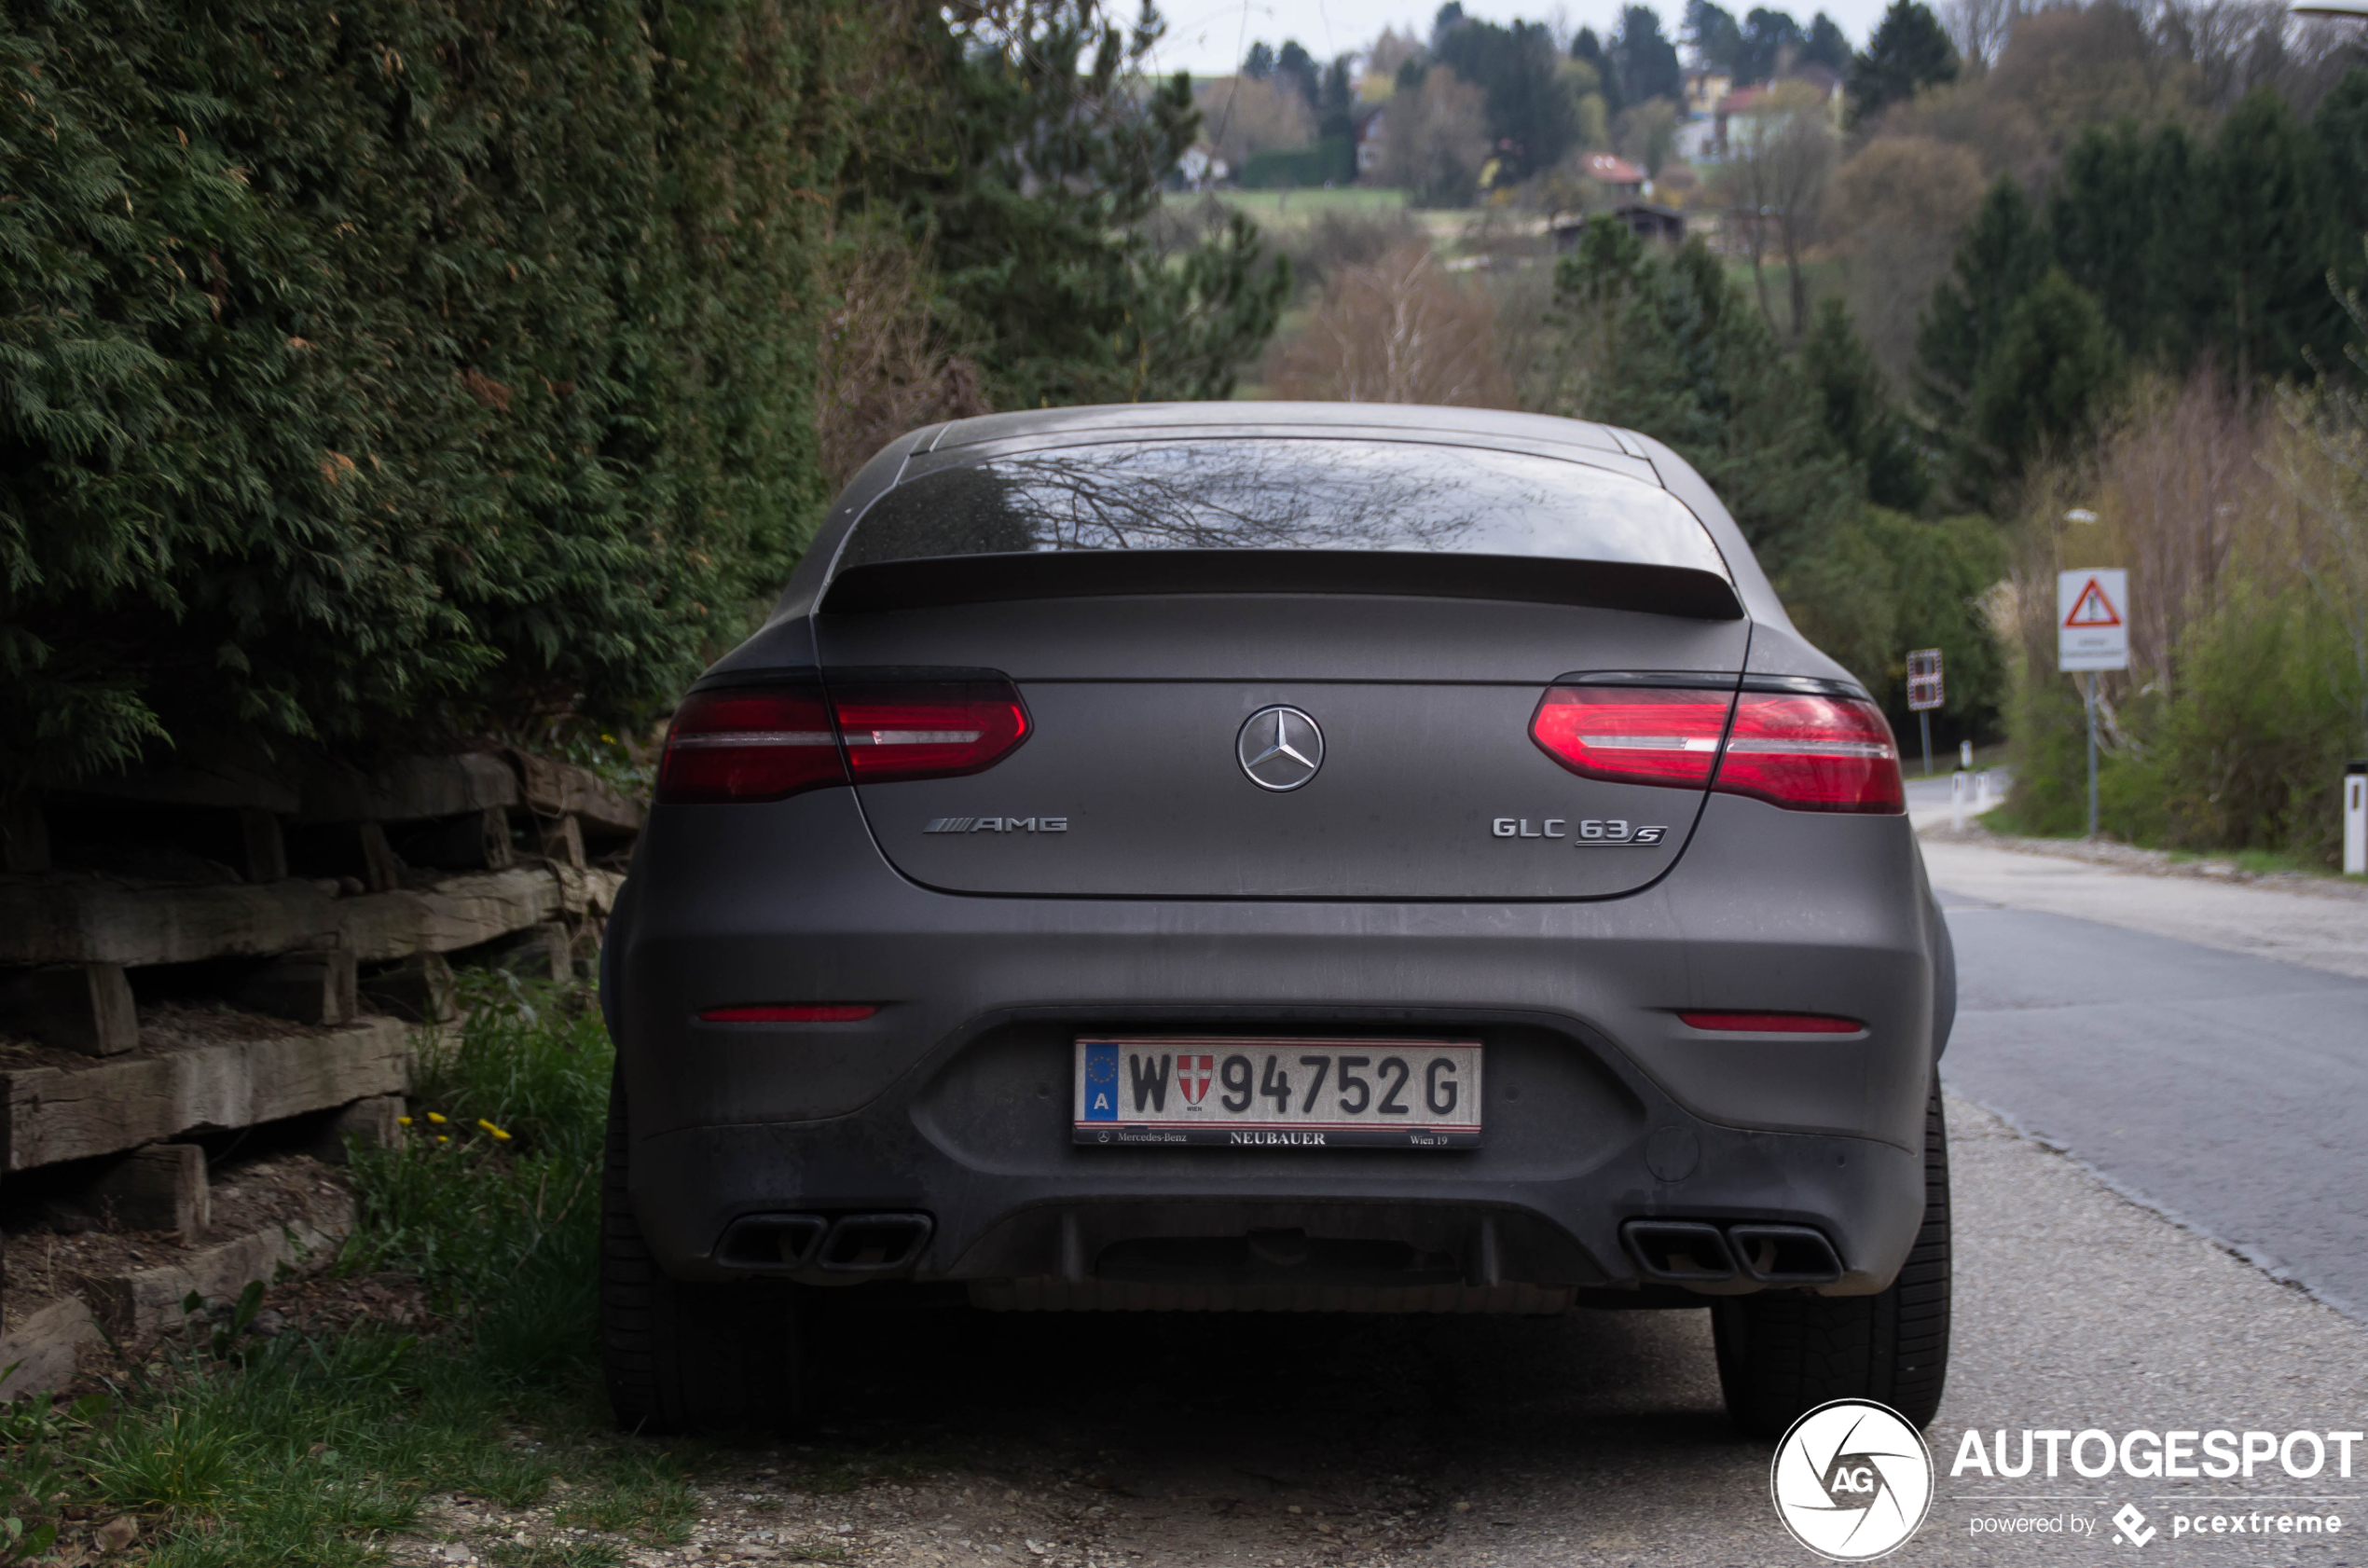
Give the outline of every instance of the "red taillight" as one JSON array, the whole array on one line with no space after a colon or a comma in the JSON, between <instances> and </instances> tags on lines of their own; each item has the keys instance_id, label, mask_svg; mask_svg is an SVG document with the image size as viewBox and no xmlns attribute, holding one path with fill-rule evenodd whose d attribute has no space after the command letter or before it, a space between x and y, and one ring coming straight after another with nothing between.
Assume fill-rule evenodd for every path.
<instances>
[{"instance_id":1,"label":"red taillight","mask_svg":"<svg viewBox=\"0 0 2368 1568\"><path fill-rule=\"evenodd\" d=\"M732 1007L705 1010L698 1014L700 1021L710 1023L841 1023L866 1020L881 1011L875 1004L785 1004Z\"/></svg>"},{"instance_id":2,"label":"red taillight","mask_svg":"<svg viewBox=\"0 0 2368 1568\"><path fill-rule=\"evenodd\" d=\"M1633 783L1700 788L1710 780L1732 698L1727 692L1608 687L1552 687L1546 695L1530 726L1533 739L1561 764L1582 777Z\"/></svg>"},{"instance_id":3,"label":"red taillight","mask_svg":"<svg viewBox=\"0 0 2368 1568\"><path fill-rule=\"evenodd\" d=\"M860 783L959 776L978 772L995 763L1022 742L1029 729L1028 718L1015 690L1004 681L939 684L833 686L832 696L854 779Z\"/></svg>"},{"instance_id":4,"label":"red taillight","mask_svg":"<svg viewBox=\"0 0 2368 1568\"><path fill-rule=\"evenodd\" d=\"M1899 813L1904 809L1903 788L1890 729L1879 710L1865 699L1747 692L1742 694L1714 788L1795 809L1872 814Z\"/></svg>"},{"instance_id":5,"label":"red taillight","mask_svg":"<svg viewBox=\"0 0 2368 1568\"><path fill-rule=\"evenodd\" d=\"M1707 1031L1783 1033L1856 1033L1865 1027L1859 1021L1838 1016L1780 1012L1680 1011L1677 1016L1689 1026Z\"/></svg>"},{"instance_id":6,"label":"red taillight","mask_svg":"<svg viewBox=\"0 0 2368 1568\"><path fill-rule=\"evenodd\" d=\"M1017 692L1007 681L957 682L863 683L833 688L827 704L819 686L729 688L693 694L678 711L665 748L656 794L662 804L720 804L779 800L804 791L851 782L883 782L966 775L992 766L1025 738L1030 724Z\"/></svg>"},{"instance_id":7,"label":"red taillight","mask_svg":"<svg viewBox=\"0 0 2368 1568\"><path fill-rule=\"evenodd\" d=\"M662 759L656 794L662 804L712 804L778 800L808 790L847 781L830 716L818 687L723 689L693 694L682 702L670 728Z\"/></svg>"},{"instance_id":8,"label":"red taillight","mask_svg":"<svg viewBox=\"0 0 2368 1568\"><path fill-rule=\"evenodd\" d=\"M1661 688L1578 686L1549 688L1532 721L1532 739L1561 764L1582 777L1618 782L1719 791L1756 798L1789 809L1858 813L1899 813L1905 807L1894 744L1879 710L1862 698L1744 691L1738 698L1726 692Z\"/></svg>"}]
</instances>

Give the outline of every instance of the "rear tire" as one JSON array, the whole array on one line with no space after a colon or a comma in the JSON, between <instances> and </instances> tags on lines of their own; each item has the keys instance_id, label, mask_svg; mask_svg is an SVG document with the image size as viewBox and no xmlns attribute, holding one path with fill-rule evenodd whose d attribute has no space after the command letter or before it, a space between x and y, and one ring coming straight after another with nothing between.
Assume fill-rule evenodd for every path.
<instances>
[{"instance_id":1,"label":"rear tire","mask_svg":"<svg viewBox=\"0 0 2368 1568\"><path fill-rule=\"evenodd\" d=\"M717 1283L676 1281L655 1265L627 1197L629 1147L622 1077L613 1080L602 1181L599 1318L602 1369L614 1416L621 1427L651 1433L788 1428L805 1413L796 1287L772 1281Z\"/></svg>"},{"instance_id":2,"label":"rear tire","mask_svg":"<svg viewBox=\"0 0 2368 1568\"><path fill-rule=\"evenodd\" d=\"M1951 1286L1949 1201L1946 1132L1936 1083L1928 1103L1925 1126L1926 1211L1907 1261L1891 1286L1874 1297L1835 1298L1783 1292L1722 1299L1714 1304L1714 1331L1722 1393L1730 1417L1747 1435L1777 1438L1802 1414L1830 1400L1860 1397L1887 1405L1921 1430L1934 1419L1944 1391L1948 1349Z\"/></svg>"}]
</instances>

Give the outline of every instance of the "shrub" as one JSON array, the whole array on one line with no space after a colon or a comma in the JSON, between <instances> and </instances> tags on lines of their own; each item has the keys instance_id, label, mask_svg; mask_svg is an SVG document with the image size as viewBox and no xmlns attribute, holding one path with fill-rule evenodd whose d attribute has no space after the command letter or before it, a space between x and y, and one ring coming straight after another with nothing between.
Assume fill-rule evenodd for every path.
<instances>
[{"instance_id":1,"label":"shrub","mask_svg":"<svg viewBox=\"0 0 2368 1568\"><path fill-rule=\"evenodd\" d=\"M247 7L35 0L0 22L0 790L68 780L202 725L325 740L570 708L621 721L644 713L739 631L750 602L778 583L819 500L812 420L815 190L838 160L829 82L847 7L753 1L526 8L471 0Z\"/></svg>"},{"instance_id":2,"label":"shrub","mask_svg":"<svg viewBox=\"0 0 2368 1568\"><path fill-rule=\"evenodd\" d=\"M2084 713L2073 681L2055 670L2054 574L2059 566L2118 564L2130 569L2131 669L2100 676L2100 829L2131 842L2195 849L2270 851L2332 866L2340 844L2337 801L2342 763L2368 749L2368 437L2358 406L2338 388L2281 392L2269 408L2245 409L2207 378L2144 383L2091 454L2044 470L2031 487L2016 579L2017 653L2012 722L2017 777L2010 821L2026 832L2082 832L2086 814ZM2058 521L2076 502L2098 516L2094 524Z\"/></svg>"}]
</instances>

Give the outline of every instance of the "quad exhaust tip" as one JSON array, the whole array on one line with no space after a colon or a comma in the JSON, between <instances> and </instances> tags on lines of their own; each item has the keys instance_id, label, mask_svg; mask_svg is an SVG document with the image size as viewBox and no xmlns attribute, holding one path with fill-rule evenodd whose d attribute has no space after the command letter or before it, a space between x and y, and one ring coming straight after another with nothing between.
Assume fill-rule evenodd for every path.
<instances>
[{"instance_id":1,"label":"quad exhaust tip","mask_svg":"<svg viewBox=\"0 0 2368 1568\"><path fill-rule=\"evenodd\" d=\"M1795 1225L1747 1223L1722 1228L1707 1221L1631 1219L1622 1227L1624 1238L1645 1274L1657 1283L1706 1286L1743 1279L1765 1286L1812 1286L1838 1282L1844 1271L1830 1241L1814 1228Z\"/></svg>"},{"instance_id":2,"label":"quad exhaust tip","mask_svg":"<svg viewBox=\"0 0 2368 1568\"><path fill-rule=\"evenodd\" d=\"M916 1261L933 1231L933 1219L925 1213L841 1215L835 1218L808 1214L765 1214L744 1216L732 1222L717 1245L717 1261L734 1270L752 1273L791 1274L817 1268L828 1272L853 1274L888 1273L907 1268Z\"/></svg>"}]
</instances>

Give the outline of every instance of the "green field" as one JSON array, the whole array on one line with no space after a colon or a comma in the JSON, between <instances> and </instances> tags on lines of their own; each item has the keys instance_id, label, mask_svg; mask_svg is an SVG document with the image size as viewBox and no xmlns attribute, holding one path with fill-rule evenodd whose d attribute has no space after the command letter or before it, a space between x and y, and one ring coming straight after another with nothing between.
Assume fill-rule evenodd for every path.
<instances>
[{"instance_id":1,"label":"green field","mask_svg":"<svg viewBox=\"0 0 2368 1568\"><path fill-rule=\"evenodd\" d=\"M1392 188L1355 186L1329 189L1273 190L1222 190L1214 193L1219 200L1246 213L1262 227L1272 228L1308 223L1319 213L1329 211L1379 213L1405 207L1404 192Z\"/></svg>"}]
</instances>

